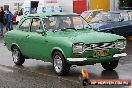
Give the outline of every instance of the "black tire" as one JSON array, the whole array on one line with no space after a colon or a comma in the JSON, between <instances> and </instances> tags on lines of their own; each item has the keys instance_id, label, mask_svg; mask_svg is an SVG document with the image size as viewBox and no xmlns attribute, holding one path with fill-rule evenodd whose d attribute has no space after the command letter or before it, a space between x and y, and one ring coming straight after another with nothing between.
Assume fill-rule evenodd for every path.
<instances>
[{"instance_id":1,"label":"black tire","mask_svg":"<svg viewBox=\"0 0 132 88\"><path fill-rule=\"evenodd\" d=\"M21 53L18 47L16 46L15 45L12 49L12 53L13 61L16 65L21 65L25 62L25 58Z\"/></svg>"},{"instance_id":2,"label":"black tire","mask_svg":"<svg viewBox=\"0 0 132 88\"><path fill-rule=\"evenodd\" d=\"M55 72L58 76L62 76L68 74L70 69L70 66L66 61L62 53L61 53L57 51L53 54L53 67ZM60 67L58 66L61 65ZM58 60L58 61L57 62L57 60ZM59 63L59 61L60 61L60 62Z\"/></svg>"},{"instance_id":3,"label":"black tire","mask_svg":"<svg viewBox=\"0 0 132 88\"><path fill-rule=\"evenodd\" d=\"M116 60L108 62L103 62L101 63L102 67L106 70L111 70L115 69L118 65L119 60Z\"/></svg>"}]
</instances>

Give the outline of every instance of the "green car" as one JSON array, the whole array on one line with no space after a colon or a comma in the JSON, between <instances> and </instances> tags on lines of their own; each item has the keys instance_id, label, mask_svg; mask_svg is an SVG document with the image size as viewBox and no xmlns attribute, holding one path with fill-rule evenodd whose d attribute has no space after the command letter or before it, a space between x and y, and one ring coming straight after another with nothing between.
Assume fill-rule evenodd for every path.
<instances>
[{"instance_id":1,"label":"green car","mask_svg":"<svg viewBox=\"0 0 132 88\"><path fill-rule=\"evenodd\" d=\"M62 13L45 13L41 14L37 14L25 16L17 26L14 30L7 32L4 36L4 40L7 47L12 53L13 60L16 65L22 65L26 59L30 58L44 61L53 63L53 67L57 75L64 75L68 73L70 69L71 66L74 66L93 65L97 63L101 63L102 67L107 70L112 70L116 68L118 64L119 58L126 56L127 54L123 52L126 46L126 40L124 37L117 35L106 33L97 32L92 29L82 17L76 14Z\"/></svg>"}]
</instances>

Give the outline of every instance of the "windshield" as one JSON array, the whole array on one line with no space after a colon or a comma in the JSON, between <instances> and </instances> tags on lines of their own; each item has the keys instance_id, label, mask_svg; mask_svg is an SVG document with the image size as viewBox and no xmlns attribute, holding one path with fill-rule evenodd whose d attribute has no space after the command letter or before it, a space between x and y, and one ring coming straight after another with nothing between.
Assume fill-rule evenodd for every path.
<instances>
[{"instance_id":1,"label":"windshield","mask_svg":"<svg viewBox=\"0 0 132 88\"><path fill-rule=\"evenodd\" d=\"M81 15L84 19L89 18L93 18L99 13L101 12L99 11L94 11L92 12L83 12Z\"/></svg>"},{"instance_id":2,"label":"windshield","mask_svg":"<svg viewBox=\"0 0 132 88\"><path fill-rule=\"evenodd\" d=\"M51 16L43 19L44 24L45 28L45 30L50 31L61 30L66 29L64 30L73 29L78 30L79 29L83 30L91 27L87 24L87 23L81 16L75 15L64 15L60 16Z\"/></svg>"},{"instance_id":3,"label":"windshield","mask_svg":"<svg viewBox=\"0 0 132 88\"><path fill-rule=\"evenodd\" d=\"M92 22L101 22L99 21L103 22L114 21L119 21L120 14L114 13L108 13L104 12L106 13L100 13L95 16L96 17L92 19Z\"/></svg>"},{"instance_id":4,"label":"windshield","mask_svg":"<svg viewBox=\"0 0 132 88\"><path fill-rule=\"evenodd\" d=\"M83 12L81 15L84 19L89 18L91 14L91 12Z\"/></svg>"}]
</instances>

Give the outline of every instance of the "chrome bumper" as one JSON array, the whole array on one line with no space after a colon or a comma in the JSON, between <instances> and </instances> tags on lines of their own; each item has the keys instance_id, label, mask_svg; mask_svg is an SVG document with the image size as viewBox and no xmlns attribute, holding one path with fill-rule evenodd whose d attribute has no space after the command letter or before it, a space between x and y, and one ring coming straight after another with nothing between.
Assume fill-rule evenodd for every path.
<instances>
[{"instance_id":1,"label":"chrome bumper","mask_svg":"<svg viewBox=\"0 0 132 88\"><path fill-rule=\"evenodd\" d=\"M79 61L84 61L88 59L85 58L67 58L68 61L74 62Z\"/></svg>"},{"instance_id":2,"label":"chrome bumper","mask_svg":"<svg viewBox=\"0 0 132 88\"><path fill-rule=\"evenodd\" d=\"M77 62L86 61L88 59L84 58L67 58L68 61L73 62ZM124 57L128 55L125 53L120 53L122 54L116 54L112 56L115 58Z\"/></svg>"},{"instance_id":3,"label":"chrome bumper","mask_svg":"<svg viewBox=\"0 0 132 88\"><path fill-rule=\"evenodd\" d=\"M112 57L115 57L113 58L124 57L128 55L126 53L122 53L120 54L116 54Z\"/></svg>"}]
</instances>

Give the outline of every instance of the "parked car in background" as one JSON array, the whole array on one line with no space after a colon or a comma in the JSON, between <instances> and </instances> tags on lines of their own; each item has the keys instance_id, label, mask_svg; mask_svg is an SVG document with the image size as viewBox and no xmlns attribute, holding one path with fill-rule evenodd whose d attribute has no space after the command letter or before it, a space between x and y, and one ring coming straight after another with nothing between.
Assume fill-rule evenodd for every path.
<instances>
[{"instance_id":1,"label":"parked car in background","mask_svg":"<svg viewBox=\"0 0 132 88\"><path fill-rule=\"evenodd\" d=\"M59 75L64 75L68 73L71 66L74 65L80 66L85 65L93 65L97 63L101 63L101 64L104 69L111 70L115 69L117 67L119 59L127 54L123 52L126 46L126 39L123 37L118 35L107 33L97 32L91 29L87 23L81 16L76 14L60 13L44 13L42 14L38 14L30 15L26 17L24 17L14 30L7 32L4 36L4 40L7 47L12 53L13 60L16 65L22 65L27 58L32 58L49 62L52 62L53 64L54 71Z\"/></svg>"},{"instance_id":2,"label":"parked car in background","mask_svg":"<svg viewBox=\"0 0 132 88\"><path fill-rule=\"evenodd\" d=\"M94 10L85 11L80 15L88 22L89 22L99 13L104 11L101 9L98 9Z\"/></svg>"},{"instance_id":3,"label":"parked car in background","mask_svg":"<svg viewBox=\"0 0 132 88\"><path fill-rule=\"evenodd\" d=\"M132 12L122 11L114 11L112 12L103 12L96 15L92 20L90 24L96 31L103 32L108 32L119 35L126 37L128 36L132 36L132 17L131 17L132 15L129 14L132 13Z\"/></svg>"}]
</instances>

